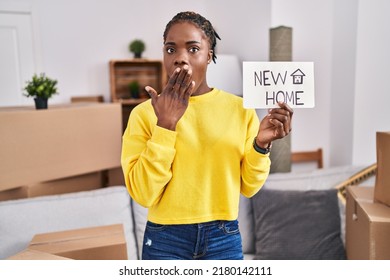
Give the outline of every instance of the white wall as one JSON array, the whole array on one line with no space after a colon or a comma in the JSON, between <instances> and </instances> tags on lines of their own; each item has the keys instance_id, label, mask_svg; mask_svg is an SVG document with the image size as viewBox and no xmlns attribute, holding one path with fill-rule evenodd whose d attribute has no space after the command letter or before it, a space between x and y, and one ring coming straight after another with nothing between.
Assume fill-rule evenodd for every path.
<instances>
[{"instance_id":1,"label":"white wall","mask_svg":"<svg viewBox=\"0 0 390 280\"><path fill-rule=\"evenodd\" d=\"M268 55L268 30L270 19L270 0L248 0L243 6L241 2L217 0L212 1L200 0L196 1L170 0L161 1L151 0L138 1L134 0L80 0L76 1L58 0L14 0L13 2L27 3L31 8L33 20L33 26L40 42L37 54L41 59L37 72L45 72L48 76L58 79L59 95L55 95L50 101L51 104L69 102L71 96L92 95L104 95L106 101L110 101L109 88L109 73L108 62L112 59L132 58L132 54L128 50L128 44L132 39L139 38L143 39L147 46L144 57L151 59L162 59L162 34L168 21L179 11L192 10L199 12L212 22L222 39L217 46L217 52L224 53L236 53L240 59L266 59ZM12 2L0 0L0 3Z\"/></svg>"},{"instance_id":2,"label":"white wall","mask_svg":"<svg viewBox=\"0 0 390 280\"><path fill-rule=\"evenodd\" d=\"M142 38L148 46L143 57L152 59L161 58L162 44L162 33L166 23L175 13L172 7L177 11L187 8L203 10L204 3L194 1L189 5L182 1L142 1L114 0L96 1L92 0L66 1L37 0L33 2L33 15L39 19L36 28L40 30L43 58L43 70L54 77L58 77L60 94L53 99L53 103L68 102L71 96L103 94L106 101L110 100L109 91L109 73L108 62L112 59L132 58L132 54L128 50L128 43L135 38Z\"/></svg>"},{"instance_id":3,"label":"white wall","mask_svg":"<svg viewBox=\"0 0 390 280\"><path fill-rule=\"evenodd\" d=\"M332 83L331 88L330 121L330 130L329 134L330 140L329 154L330 158L330 165L343 165L352 163L352 152L354 117L355 83L356 47L358 1L354 0L338 0L333 9L334 18L333 23L333 36L332 49L333 53L332 58L331 79Z\"/></svg>"},{"instance_id":4,"label":"white wall","mask_svg":"<svg viewBox=\"0 0 390 280\"><path fill-rule=\"evenodd\" d=\"M272 0L271 19L272 27L283 25L292 27L293 31L293 61L314 61L315 85L315 108L311 109L296 109L293 121L293 130L291 138L292 151L298 151L311 150L319 148L323 148L325 166L329 160L330 141L329 137L330 129L330 110L331 94L332 40L333 1L309 0Z\"/></svg>"},{"instance_id":5,"label":"white wall","mask_svg":"<svg viewBox=\"0 0 390 280\"><path fill-rule=\"evenodd\" d=\"M293 27L293 59L297 61L302 60L311 60L315 62L316 87L316 109L296 110L292 140L292 150L304 150L319 147L324 148L325 166L334 166L351 164L358 165L368 165L376 162L376 155L375 132L379 130L390 131L390 111L387 107L390 102L387 86L390 60L390 19L388 15L390 11L390 2L385 0L333 0L329 1L315 0L272 0L272 26L285 25Z\"/></svg>"},{"instance_id":6,"label":"white wall","mask_svg":"<svg viewBox=\"0 0 390 280\"><path fill-rule=\"evenodd\" d=\"M390 73L389 67L390 63L390 1L384 0L359 0L358 23L356 66L355 100L354 107L353 160L354 164L364 164L376 162L376 131L390 131L390 111L389 107L390 101L389 79Z\"/></svg>"}]
</instances>

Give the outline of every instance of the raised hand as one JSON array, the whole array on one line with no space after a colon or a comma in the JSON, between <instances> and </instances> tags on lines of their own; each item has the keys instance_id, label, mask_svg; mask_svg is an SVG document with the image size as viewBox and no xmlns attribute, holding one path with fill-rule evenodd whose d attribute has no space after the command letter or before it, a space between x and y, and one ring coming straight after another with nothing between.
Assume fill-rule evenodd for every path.
<instances>
[{"instance_id":1,"label":"raised hand","mask_svg":"<svg viewBox=\"0 0 390 280\"><path fill-rule=\"evenodd\" d=\"M188 65L184 65L183 68L176 68L174 72L169 79L168 83L159 95L151 86L144 87L151 97L151 102L158 120L157 125L166 129L175 130L177 123L184 114L188 106L189 100L195 86L195 82L191 80L192 72Z\"/></svg>"},{"instance_id":2,"label":"raised hand","mask_svg":"<svg viewBox=\"0 0 390 280\"><path fill-rule=\"evenodd\" d=\"M283 102L279 102L278 104L280 108L269 109L268 114L262 119L257 137L256 138L256 142L259 147L265 148L269 146L271 142L277 139L281 139L289 134L292 128L292 123L293 111L287 104Z\"/></svg>"}]
</instances>

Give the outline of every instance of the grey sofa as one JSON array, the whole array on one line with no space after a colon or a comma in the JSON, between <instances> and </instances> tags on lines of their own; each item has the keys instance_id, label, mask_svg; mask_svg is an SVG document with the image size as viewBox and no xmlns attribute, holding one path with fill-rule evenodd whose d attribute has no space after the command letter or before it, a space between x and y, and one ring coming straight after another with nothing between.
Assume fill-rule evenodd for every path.
<instances>
[{"instance_id":1,"label":"grey sofa","mask_svg":"<svg viewBox=\"0 0 390 280\"><path fill-rule=\"evenodd\" d=\"M242 197L240 201L239 221L243 242L243 249L246 259L340 259L345 258L343 245L344 239L344 206L338 201L334 186L351 176L362 168L358 166L345 166L336 168L320 169L311 172L289 173L279 173L271 174L262 190L254 197L250 199ZM25 249L34 235L39 233L121 223L124 227L128 253L128 258L133 260L140 259L142 245L143 233L146 221L147 210L131 200L124 186L113 186L89 191L0 202L0 259L5 259Z\"/></svg>"}]
</instances>

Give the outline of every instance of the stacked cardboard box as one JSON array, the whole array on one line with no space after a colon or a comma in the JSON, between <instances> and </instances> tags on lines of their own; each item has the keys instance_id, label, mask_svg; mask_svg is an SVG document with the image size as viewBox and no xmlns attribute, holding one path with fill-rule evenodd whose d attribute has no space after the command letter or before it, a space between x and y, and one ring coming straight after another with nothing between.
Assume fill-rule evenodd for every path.
<instances>
[{"instance_id":1,"label":"stacked cardboard box","mask_svg":"<svg viewBox=\"0 0 390 280\"><path fill-rule=\"evenodd\" d=\"M30 249L27 249L15 255L8 258L8 260L69 260L71 259L67 258L55 255L40 251L38 251Z\"/></svg>"},{"instance_id":2,"label":"stacked cardboard box","mask_svg":"<svg viewBox=\"0 0 390 280\"><path fill-rule=\"evenodd\" d=\"M28 250L38 251L57 256L79 260L125 260L128 258L127 253L127 247L122 223L113 225L94 227L39 234L35 235L31 241Z\"/></svg>"},{"instance_id":3,"label":"stacked cardboard box","mask_svg":"<svg viewBox=\"0 0 390 280\"><path fill-rule=\"evenodd\" d=\"M377 132L376 138L377 156L377 171L376 176L374 197L375 201L385 204L390 207L390 132Z\"/></svg>"},{"instance_id":4,"label":"stacked cardboard box","mask_svg":"<svg viewBox=\"0 0 390 280\"><path fill-rule=\"evenodd\" d=\"M47 195L53 195L97 189L103 187L104 187L104 172L99 171L61 179L38 183L28 185L24 186L3 191L0 191L0 201L15 199L28 198Z\"/></svg>"},{"instance_id":5,"label":"stacked cardboard box","mask_svg":"<svg viewBox=\"0 0 390 280\"><path fill-rule=\"evenodd\" d=\"M124 177L121 166L117 168L109 169L107 172L107 186L116 186L120 185L125 186L125 184Z\"/></svg>"},{"instance_id":6,"label":"stacked cardboard box","mask_svg":"<svg viewBox=\"0 0 390 280\"><path fill-rule=\"evenodd\" d=\"M0 159L0 200L14 199L87 190L104 186L106 179L102 177L105 171L120 166L121 137L122 133L121 108L120 104L96 103L76 103L76 104L52 106L49 110L36 110L30 107L8 108L0 108Z\"/></svg>"},{"instance_id":7,"label":"stacked cardboard box","mask_svg":"<svg viewBox=\"0 0 390 280\"><path fill-rule=\"evenodd\" d=\"M362 259L366 260L383 259L390 259L390 208L386 205L374 201L374 187L350 186L347 189L346 227L346 250L348 259Z\"/></svg>"},{"instance_id":8,"label":"stacked cardboard box","mask_svg":"<svg viewBox=\"0 0 390 280\"><path fill-rule=\"evenodd\" d=\"M347 187L346 220L346 250L348 259L363 259L367 260L382 259L390 260L390 172L390 132L377 132L377 168L375 186L371 187L353 186Z\"/></svg>"}]
</instances>

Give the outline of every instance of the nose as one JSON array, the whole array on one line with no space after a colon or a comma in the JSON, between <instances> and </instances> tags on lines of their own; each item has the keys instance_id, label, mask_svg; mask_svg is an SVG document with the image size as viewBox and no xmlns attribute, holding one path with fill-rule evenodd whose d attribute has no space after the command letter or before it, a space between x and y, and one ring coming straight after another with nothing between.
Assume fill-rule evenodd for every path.
<instances>
[{"instance_id":1,"label":"nose","mask_svg":"<svg viewBox=\"0 0 390 280\"><path fill-rule=\"evenodd\" d=\"M186 52L182 51L179 52L178 51L174 61L175 66L185 66L183 65L188 64L188 57Z\"/></svg>"}]
</instances>

